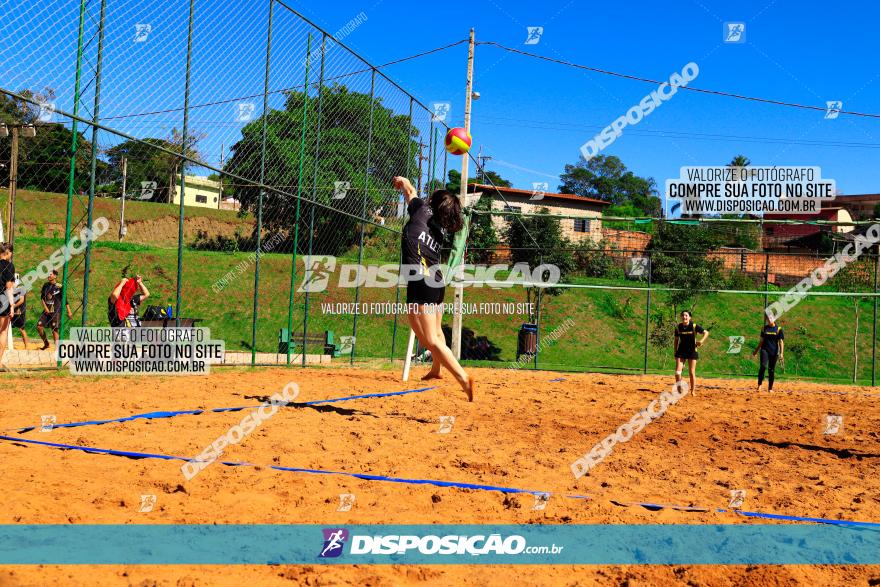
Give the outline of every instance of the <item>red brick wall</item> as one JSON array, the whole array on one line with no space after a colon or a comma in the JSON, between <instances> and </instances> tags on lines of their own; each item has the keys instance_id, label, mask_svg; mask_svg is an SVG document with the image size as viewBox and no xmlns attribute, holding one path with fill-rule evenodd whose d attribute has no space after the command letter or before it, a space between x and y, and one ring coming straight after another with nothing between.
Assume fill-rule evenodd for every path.
<instances>
[{"instance_id":1,"label":"red brick wall","mask_svg":"<svg viewBox=\"0 0 880 587\"><path fill-rule=\"evenodd\" d=\"M606 249L610 249L630 252L628 251L644 252L651 240L651 235L643 232L620 230L603 227L601 231L602 237L606 244Z\"/></svg>"}]
</instances>

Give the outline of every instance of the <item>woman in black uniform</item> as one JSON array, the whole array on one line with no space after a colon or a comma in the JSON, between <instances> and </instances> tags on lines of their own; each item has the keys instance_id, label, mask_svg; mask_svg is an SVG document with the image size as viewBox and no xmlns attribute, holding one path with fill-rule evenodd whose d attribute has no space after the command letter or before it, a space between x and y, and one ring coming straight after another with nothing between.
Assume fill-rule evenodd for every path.
<instances>
[{"instance_id":1,"label":"woman in black uniform","mask_svg":"<svg viewBox=\"0 0 880 587\"><path fill-rule=\"evenodd\" d=\"M0 244L0 295L6 299L0 300L0 364L2 364L5 353L7 349L8 337L8 332L14 312L15 298L14 300L15 277L15 268L12 262L13 246L5 242Z\"/></svg>"},{"instance_id":2,"label":"woman in black uniform","mask_svg":"<svg viewBox=\"0 0 880 587\"><path fill-rule=\"evenodd\" d=\"M447 190L438 190L432 193L427 203L418 197L416 190L408 179L399 176L394 178L394 187L402 192L406 201L409 218L402 231L402 265L406 268L408 316L411 327L422 346L430 350L433 362L431 370L423 379L439 378L441 366L450 371L466 393L469 401L473 401L475 383L462 368L446 344L442 329L442 307L445 291L443 276L437 267L441 260L440 252L445 235L460 231L463 225L460 202L456 196Z\"/></svg>"},{"instance_id":3,"label":"woman in black uniform","mask_svg":"<svg viewBox=\"0 0 880 587\"><path fill-rule=\"evenodd\" d=\"M758 380L757 391L759 392L764 379L765 369L767 370L768 378L768 392L772 392L775 376L775 367L778 360L784 360L784 333L782 327L778 326L770 316L765 315L765 324L762 329L760 336L760 341L758 346L753 353L753 357L760 352L760 365L758 375Z\"/></svg>"},{"instance_id":4,"label":"woman in black uniform","mask_svg":"<svg viewBox=\"0 0 880 587\"><path fill-rule=\"evenodd\" d=\"M703 345L710 332L693 322L690 311L682 311L681 316L681 322L676 327L674 337L674 353L676 364L675 382L681 381L684 361L688 362L689 371L690 391L693 395L697 395L695 383L696 365L699 357L696 349ZM696 334L702 334L701 340L696 339Z\"/></svg>"}]
</instances>

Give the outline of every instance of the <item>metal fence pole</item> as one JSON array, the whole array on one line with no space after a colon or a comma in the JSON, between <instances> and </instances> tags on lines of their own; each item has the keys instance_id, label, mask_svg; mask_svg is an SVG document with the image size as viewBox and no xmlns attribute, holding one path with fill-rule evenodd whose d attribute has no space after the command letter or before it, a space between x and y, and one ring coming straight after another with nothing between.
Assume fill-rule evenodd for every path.
<instances>
[{"instance_id":1,"label":"metal fence pole","mask_svg":"<svg viewBox=\"0 0 880 587\"><path fill-rule=\"evenodd\" d=\"M427 166L425 172L426 176L426 180L423 185L425 186L425 194L429 195L431 190L432 170L432 164L434 153L434 123L432 118L429 129L429 140L428 147Z\"/></svg>"},{"instance_id":2,"label":"metal fence pole","mask_svg":"<svg viewBox=\"0 0 880 587\"><path fill-rule=\"evenodd\" d=\"M410 132L412 128L413 99L411 96L409 106L407 144L406 173L405 177L410 178L411 169L410 166L412 157L411 150L412 142ZM395 356L396 344L396 339L398 323L398 312L393 312L393 325L391 347L391 355L390 360L393 362ZM400 289L399 284L395 288L395 307L399 306L400 296ZM399 249L399 269L402 264L402 246ZM400 195L398 195L398 204L400 201Z\"/></svg>"},{"instance_id":3,"label":"metal fence pole","mask_svg":"<svg viewBox=\"0 0 880 587\"><path fill-rule=\"evenodd\" d=\"M261 240L263 204L265 193L263 186L265 185L265 165L267 130L269 111L268 102L270 75L273 18L274 14L274 0L269 0L269 15L268 20L264 83L262 127L260 165L260 188L258 199L255 251L255 267L253 301L251 351L251 366L256 365L257 339L257 325L259 301L260 265L262 244Z\"/></svg>"},{"instance_id":4,"label":"metal fence pole","mask_svg":"<svg viewBox=\"0 0 880 587\"><path fill-rule=\"evenodd\" d=\"M436 169L438 157L436 152L439 140L439 129L434 129L433 154L433 160L431 168L431 182L436 181ZM439 188L432 185L431 190L432 191ZM445 147L444 150L445 153Z\"/></svg>"},{"instance_id":5,"label":"metal fence pole","mask_svg":"<svg viewBox=\"0 0 880 587\"><path fill-rule=\"evenodd\" d=\"M765 252L765 281L764 286L765 292L769 292L769 253ZM768 293L765 293L764 298L764 310L765 314L768 306Z\"/></svg>"},{"instance_id":6,"label":"metal fence pole","mask_svg":"<svg viewBox=\"0 0 880 587\"><path fill-rule=\"evenodd\" d=\"M647 255L648 286L646 299L645 322L644 355L643 371L646 375L648 372L650 333L650 313L651 303L652 281L652 263L650 251L646 251Z\"/></svg>"},{"instance_id":7,"label":"metal fence pole","mask_svg":"<svg viewBox=\"0 0 880 587\"><path fill-rule=\"evenodd\" d=\"M536 300L537 306L535 314L536 320L535 319L536 333L536 347L533 363L533 367L536 371L538 368L538 362L540 350L540 342L541 338L540 333L540 328L542 309L541 305L543 288L536 287ZM539 258L539 266L543 266L543 254L541 254Z\"/></svg>"},{"instance_id":8,"label":"metal fence pole","mask_svg":"<svg viewBox=\"0 0 880 587\"><path fill-rule=\"evenodd\" d=\"M326 33L322 33L321 52L318 87L317 122L315 154L313 168L312 203L310 207L309 250L309 257L313 253L314 238L315 203L317 200L317 187L320 153L320 144L321 134L323 85L325 69L326 43L327 37ZM303 342L301 354L301 363L304 368L306 364L305 342L307 337L309 314L309 292L306 291L304 310L303 333Z\"/></svg>"},{"instance_id":9,"label":"metal fence pole","mask_svg":"<svg viewBox=\"0 0 880 587\"><path fill-rule=\"evenodd\" d=\"M308 116L308 107L309 101L308 92L312 33L308 32L305 66L305 78L303 94L303 111L301 127L301 137L297 183L296 208L294 224L294 236L292 256L287 329L286 365L291 365L291 349L293 322L294 291L296 279L297 257L300 218L302 183Z\"/></svg>"},{"instance_id":10,"label":"metal fence pole","mask_svg":"<svg viewBox=\"0 0 880 587\"><path fill-rule=\"evenodd\" d=\"M880 245L878 245L875 254L873 289L874 296L873 301L872 341L872 368L871 385L876 387L876 362L877 340L878 301L877 297L878 287L878 268L880 268Z\"/></svg>"},{"instance_id":11,"label":"metal fence pole","mask_svg":"<svg viewBox=\"0 0 880 587\"><path fill-rule=\"evenodd\" d=\"M376 70L372 69L371 77L370 106L365 172L365 182L363 195L358 255L357 284L355 295L355 308L357 308L359 303L360 281L360 273L363 260L363 254L365 230L365 220L367 209L367 201L369 197L369 189L372 135L373 131L375 84ZM353 319L352 344L350 356L350 364L354 364L354 359L357 341L357 329L359 312L355 311Z\"/></svg>"},{"instance_id":12,"label":"metal fence pole","mask_svg":"<svg viewBox=\"0 0 880 587\"><path fill-rule=\"evenodd\" d=\"M75 77L73 117L69 175L65 227L65 244L70 241L72 214L72 205L75 189L76 161L78 142L78 122L83 51L86 0L81 0L78 33L76 69ZM65 336L66 316L65 309L67 305L68 292L69 262L65 257L62 275L62 288L61 313L59 329L61 339ZM60 358L56 365L61 366Z\"/></svg>"},{"instance_id":13,"label":"metal fence pole","mask_svg":"<svg viewBox=\"0 0 880 587\"><path fill-rule=\"evenodd\" d=\"M180 326L182 299L182 281L184 234L184 219L185 215L184 208L186 180L186 162L187 140L189 117L189 103L191 84L192 45L193 37L194 15L194 0L190 0L187 46L183 125L181 139L181 157L180 170L181 174L178 228L178 242L175 323L176 327Z\"/></svg>"},{"instance_id":14,"label":"metal fence pole","mask_svg":"<svg viewBox=\"0 0 880 587\"><path fill-rule=\"evenodd\" d=\"M93 216L97 165L98 139L98 131L97 124L99 120L101 84L102 78L102 71L103 49L105 34L106 0L102 0L100 13L99 28L98 52L96 66L95 89L93 116L89 195L87 213L87 225L90 230L93 223ZM82 308L82 319L81 323L84 328L87 324L92 242L91 238L86 244L84 260L83 295Z\"/></svg>"}]
</instances>

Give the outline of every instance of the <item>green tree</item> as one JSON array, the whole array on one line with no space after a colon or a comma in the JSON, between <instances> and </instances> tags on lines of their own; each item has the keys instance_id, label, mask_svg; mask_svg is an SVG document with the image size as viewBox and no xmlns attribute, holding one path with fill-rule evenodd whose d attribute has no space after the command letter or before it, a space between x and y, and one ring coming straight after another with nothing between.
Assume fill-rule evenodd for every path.
<instances>
[{"instance_id":1,"label":"green tree","mask_svg":"<svg viewBox=\"0 0 880 587\"><path fill-rule=\"evenodd\" d=\"M490 214L473 213L471 217L470 229L468 236L467 263L489 263L499 243L499 239L493 221L494 217ZM490 195L485 194L474 204L474 208L477 212L490 210L493 199Z\"/></svg>"},{"instance_id":2,"label":"green tree","mask_svg":"<svg viewBox=\"0 0 880 587\"><path fill-rule=\"evenodd\" d=\"M468 240L467 263L488 263L499 243L499 237L496 230L494 220L497 216L476 213L472 215ZM468 179L468 184L485 183L491 182L497 187L512 187L512 183L493 171L486 170L483 177L479 178L473 177ZM446 184L446 189L456 194L460 193L461 175L458 170L453 169L448 171L448 180ZM491 195L485 194L473 205L476 211L486 211L491 210L494 199Z\"/></svg>"},{"instance_id":3,"label":"green tree","mask_svg":"<svg viewBox=\"0 0 880 587\"><path fill-rule=\"evenodd\" d=\"M554 265L560 270L560 282L565 281L566 277L576 267L572 251L572 243L563 236L559 220L550 216L550 211L546 208L540 208L535 216L508 216L505 238L511 249L511 258L514 263L526 263L531 270L541 265ZM544 288L542 294L554 296L562 292L561 288ZM533 299L532 288L526 288L527 300L530 304Z\"/></svg>"},{"instance_id":4,"label":"green tree","mask_svg":"<svg viewBox=\"0 0 880 587\"><path fill-rule=\"evenodd\" d=\"M654 179L640 177L629 171L620 159L615 156L598 155L588 161L581 159L576 165L565 165L565 171L560 177L562 184L558 187L561 193L572 194L604 200L615 205L638 211L638 216L657 216L660 211L660 200L656 194L656 183Z\"/></svg>"},{"instance_id":5,"label":"green tree","mask_svg":"<svg viewBox=\"0 0 880 587\"><path fill-rule=\"evenodd\" d=\"M486 170L482 177L469 177L468 181L468 185L475 184L490 184L499 187L512 187L512 183L500 176L497 172L490 170ZM459 171L455 169L448 170L448 180L446 184L446 189L456 194L460 192L461 182L461 175Z\"/></svg>"},{"instance_id":6,"label":"green tree","mask_svg":"<svg viewBox=\"0 0 880 587\"><path fill-rule=\"evenodd\" d=\"M64 125L54 122L43 123L39 119L40 108L30 102L2 94L0 98L0 122L8 124L34 124L37 132L34 137L21 138L19 142L18 175L18 185L22 188L49 192L66 193L69 187L70 175L70 158L73 132ZM73 188L76 193L88 189L92 145L79 131ZM51 102L56 96L51 88L45 88L41 91L19 90L20 95L38 102ZM11 158L11 138L0 138L0 161L8 162ZM99 160L98 173L102 171L104 164Z\"/></svg>"},{"instance_id":7,"label":"green tree","mask_svg":"<svg viewBox=\"0 0 880 587\"><path fill-rule=\"evenodd\" d=\"M724 282L722 270L723 262L719 259L711 258L706 254L724 243L723 237L716 232L701 224L680 224L675 221L660 223L656 232L649 245L653 281L664 284L679 291L670 292L672 304L677 307L695 303L700 290L720 288Z\"/></svg>"},{"instance_id":8,"label":"green tree","mask_svg":"<svg viewBox=\"0 0 880 587\"><path fill-rule=\"evenodd\" d=\"M146 138L139 140L127 140L106 150L106 154L110 167L107 180L121 189L122 177L122 160L127 158L127 191L135 198L139 197L144 182L154 182L157 186L149 200L169 203L173 202L174 189L180 182L181 157L176 154L181 152L184 141L182 134L175 127L166 138ZM189 133L186 142L186 153L189 158L198 161L203 158L197 147L198 143L206 136L202 133Z\"/></svg>"},{"instance_id":9,"label":"green tree","mask_svg":"<svg viewBox=\"0 0 880 587\"><path fill-rule=\"evenodd\" d=\"M750 166L751 162L749 158L743 155L735 155L727 166L734 167L745 167Z\"/></svg>"},{"instance_id":10,"label":"green tree","mask_svg":"<svg viewBox=\"0 0 880 587\"><path fill-rule=\"evenodd\" d=\"M269 232L292 231L296 212L296 198L297 186L301 184L303 200L315 200L322 206L303 201L300 212L300 243L313 239L313 253L339 255L358 242L360 220L365 208L369 217L377 209L396 206L398 195L390 188L393 177L418 168L416 164L418 132L407 115L399 115L383 105L380 97L371 105L369 95L350 91L342 85L321 88L320 155L315 159L315 147L318 136L317 97L294 91L288 93L284 109L270 111L266 116L266 185L284 186L285 195L268 191L263 200L263 224ZM242 139L234 145L226 171L256 182L260 179L263 117L244 126ZM233 195L242 203L242 209L256 213L260 189L237 181ZM303 176L299 177L303 110L309 100L305 148L302 164ZM334 198L335 182L349 182L343 198ZM370 166L366 169L371 106L373 111ZM314 232L310 234L313 220Z\"/></svg>"}]
</instances>

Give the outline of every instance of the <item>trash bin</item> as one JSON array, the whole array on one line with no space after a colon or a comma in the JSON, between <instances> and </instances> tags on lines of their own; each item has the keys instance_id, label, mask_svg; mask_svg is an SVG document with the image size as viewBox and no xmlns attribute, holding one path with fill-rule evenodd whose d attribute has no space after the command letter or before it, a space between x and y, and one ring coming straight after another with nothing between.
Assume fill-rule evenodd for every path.
<instances>
[{"instance_id":1,"label":"trash bin","mask_svg":"<svg viewBox=\"0 0 880 587\"><path fill-rule=\"evenodd\" d=\"M517 356L517 362L523 354L531 357L535 355L537 351L537 325L530 323L523 323L518 333Z\"/></svg>"}]
</instances>

